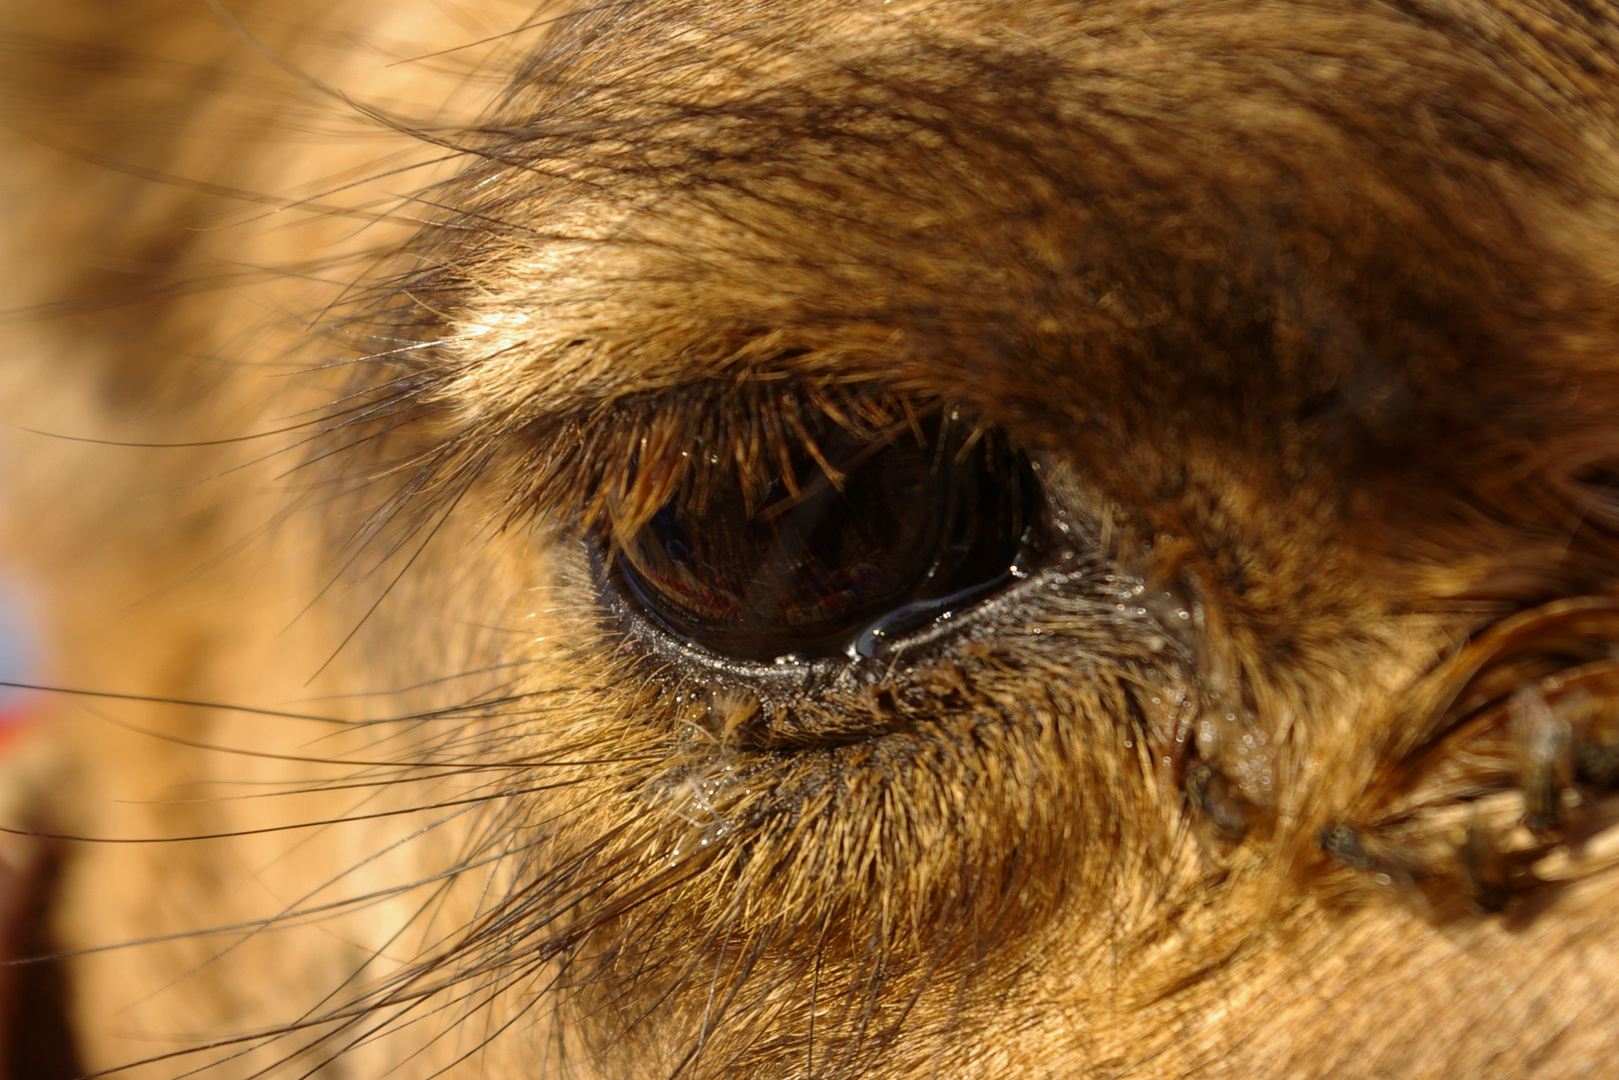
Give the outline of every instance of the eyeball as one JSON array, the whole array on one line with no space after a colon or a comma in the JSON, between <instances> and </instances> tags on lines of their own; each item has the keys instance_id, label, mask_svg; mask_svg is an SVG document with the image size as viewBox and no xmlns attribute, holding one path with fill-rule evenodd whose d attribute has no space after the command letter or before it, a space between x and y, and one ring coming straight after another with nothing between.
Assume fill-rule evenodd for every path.
<instances>
[{"instance_id":1,"label":"eyeball","mask_svg":"<svg viewBox=\"0 0 1619 1080\"><path fill-rule=\"evenodd\" d=\"M958 421L934 417L932 423L867 440L838 429L818 434L814 454L801 450L751 498L738 477L724 477L698 488L689 482L621 548L621 577L641 608L668 632L699 648L738 660L767 661L785 656L808 659L862 652L994 594L1023 574L1032 558L1041 497L1029 460L994 435L975 435ZM917 434L932 427L936 438Z\"/></svg>"}]
</instances>

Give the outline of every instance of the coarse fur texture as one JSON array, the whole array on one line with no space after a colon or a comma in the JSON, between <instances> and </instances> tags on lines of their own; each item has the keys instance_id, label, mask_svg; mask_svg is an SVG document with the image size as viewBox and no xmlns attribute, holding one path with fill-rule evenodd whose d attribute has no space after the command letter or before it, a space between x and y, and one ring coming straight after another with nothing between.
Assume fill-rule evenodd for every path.
<instances>
[{"instance_id":1,"label":"coarse fur texture","mask_svg":"<svg viewBox=\"0 0 1619 1080\"><path fill-rule=\"evenodd\" d=\"M54 648L30 737L2 761L7 865L56 864L38 944L63 979L64 1057L11 1048L15 1076L592 1078L1549 1077L1588 1075L1619 1056L1619 850L1619 7L1571 0L673 0L532 7L501 0L8 0L0 6L0 461L0 553L38 592ZM894 645L753 663L694 647L642 608L624 561L669 506L711 521L730 497L753 518L802 460L841 491L830 444L957 446L1025 463L1039 490L1038 557L1001 588Z\"/></svg>"}]
</instances>

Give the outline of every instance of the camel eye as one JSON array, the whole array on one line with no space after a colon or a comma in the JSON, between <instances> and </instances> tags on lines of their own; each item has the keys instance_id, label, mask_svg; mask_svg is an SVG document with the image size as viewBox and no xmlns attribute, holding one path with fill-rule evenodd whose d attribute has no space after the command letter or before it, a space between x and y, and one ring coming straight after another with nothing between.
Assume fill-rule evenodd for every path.
<instances>
[{"instance_id":1,"label":"camel eye","mask_svg":"<svg viewBox=\"0 0 1619 1080\"><path fill-rule=\"evenodd\" d=\"M908 427L889 438L863 441L837 430L816 439L820 461L805 451L790 456L791 479L776 475L749 499L734 478L710 484L700 499L690 483L623 547L622 576L639 604L669 631L714 653L743 661L873 654L894 640L983 600L1027 573L1041 500L1028 460L994 437L971 437L958 423L935 419L933 437L920 437Z\"/></svg>"}]
</instances>

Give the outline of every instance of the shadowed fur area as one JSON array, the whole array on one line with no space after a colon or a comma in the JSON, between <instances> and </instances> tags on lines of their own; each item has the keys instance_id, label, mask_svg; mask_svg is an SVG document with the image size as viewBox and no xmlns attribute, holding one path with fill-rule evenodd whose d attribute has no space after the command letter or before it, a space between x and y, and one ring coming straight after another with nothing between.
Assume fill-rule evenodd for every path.
<instances>
[{"instance_id":1,"label":"shadowed fur area","mask_svg":"<svg viewBox=\"0 0 1619 1080\"><path fill-rule=\"evenodd\" d=\"M3 0L0 17L0 565L37 600L38 668L9 676L32 719L0 755L0 948L16 960L1 992L52 1015L10 1026L10 1079L749 1078L1585 1077L1619 1051L1619 346L1619 7L1557 0L651 0L599 4L494 0Z\"/></svg>"}]
</instances>

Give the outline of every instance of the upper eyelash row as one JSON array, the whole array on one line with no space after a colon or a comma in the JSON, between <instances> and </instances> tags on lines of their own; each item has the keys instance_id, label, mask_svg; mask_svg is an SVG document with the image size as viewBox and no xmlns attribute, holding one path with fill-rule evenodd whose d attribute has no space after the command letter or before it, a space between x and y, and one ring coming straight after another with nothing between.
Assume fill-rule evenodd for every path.
<instances>
[{"instance_id":1,"label":"upper eyelash row","mask_svg":"<svg viewBox=\"0 0 1619 1080\"><path fill-rule=\"evenodd\" d=\"M944 418L960 423L962 414L948 402L925 400L863 388L790 386L775 382L762 385L686 387L641 400L620 403L604 413L547 426L528 455L534 466L526 503L544 513L564 515L586 529L600 531L615 541L631 536L679 492L701 506L718 487L736 485L750 504L779 480L793 493L792 457L801 453L818 462L835 483L838 470L821 455L814 428L829 424L856 438L879 444L905 431L927 446ZM982 437L983 429L975 424L970 439Z\"/></svg>"}]
</instances>

